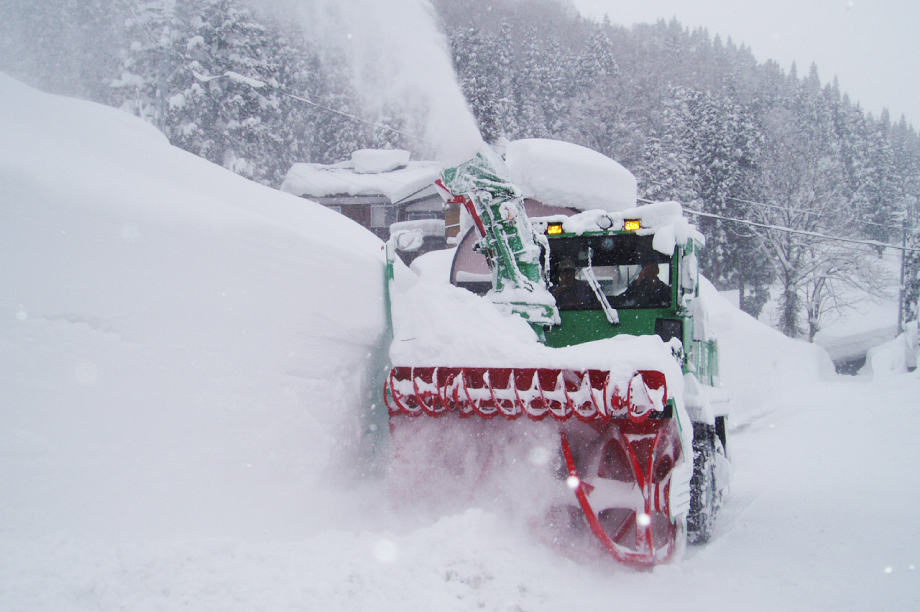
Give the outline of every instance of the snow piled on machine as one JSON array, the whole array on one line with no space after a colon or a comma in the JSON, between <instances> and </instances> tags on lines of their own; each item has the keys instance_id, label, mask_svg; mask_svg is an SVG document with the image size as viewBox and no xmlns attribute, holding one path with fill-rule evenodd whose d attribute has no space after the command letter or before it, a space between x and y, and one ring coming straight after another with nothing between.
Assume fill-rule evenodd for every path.
<instances>
[{"instance_id":1,"label":"snow piled on machine","mask_svg":"<svg viewBox=\"0 0 920 612\"><path fill-rule=\"evenodd\" d=\"M540 343L534 331L522 317L501 312L494 303L463 289L432 279L421 280L409 268L397 265L395 290L392 296L393 340L389 355L394 366L433 367L468 367L553 368L579 370L594 369L610 370L613 380L628 382L637 370L656 369L666 374L670 391L679 395L682 388L682 374L667 345L657 336L621 336L563 348L552 348ZM429 252L416 266L425 266L428 259L438 256Z\"/></svg>"},{"instance_id":2,"label":"snow piled on machine","mask_svg":"<svg viewBox=\"0 0 920 612\"><path fill-rule=\"evenodd\" d=\"M522 139L508 143L505 158L513 183L522 190L522 197L535 199L547 204L584 210L599 209L616 212L635 207L637 200L637 181L633 174L615 161L600 153L572 143L546 139Z\"/></svg>"},{"instance_id":3,"label":"snow piled on machine","mask_svg":"<svg viewBox=\"0 0 920 612\"><path fill-rule=\"evenodd\" d=\"M588 210L572 216L557 215L532 219L539 232L545 231L546 223L561 223L563 232L579 234L592 231L607 230L625 230L625 221L638 221L642 227L634 232L638 235L653 235L653 249L667 255L673 255L676 245L683 245L692 239L700 244L705 244L704 236L684 216L681 204L674 202L659 202L630 208L617 212L601 210Z\"/></svg>"}]
</instances>

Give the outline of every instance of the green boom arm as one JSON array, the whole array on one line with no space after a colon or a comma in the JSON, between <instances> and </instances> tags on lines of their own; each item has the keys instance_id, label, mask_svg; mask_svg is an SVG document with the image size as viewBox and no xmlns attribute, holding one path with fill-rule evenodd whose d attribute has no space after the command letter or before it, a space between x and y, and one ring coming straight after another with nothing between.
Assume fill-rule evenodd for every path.
<instances>
[{"instance_id":1,"label":"green boom arm","mask_svg":"<svg viewBox=\"0 0 920 612\"><path fill-rule=\"evenodd\" d=\"M518 314L526 320L540 333L543 327L558 324L560 320L554 297L547 290L542 270L538 241L545 241L544 237L536 234L525 211L520 193L509 178L510 172L499 155L486 145L471 161L444 171L439 186L449 194L449 201L463 204L476 224L481 236L479 247L489 258L493 275L493 288L488 295L489 299L505 310Z\"/></svg>"}]
</instances>

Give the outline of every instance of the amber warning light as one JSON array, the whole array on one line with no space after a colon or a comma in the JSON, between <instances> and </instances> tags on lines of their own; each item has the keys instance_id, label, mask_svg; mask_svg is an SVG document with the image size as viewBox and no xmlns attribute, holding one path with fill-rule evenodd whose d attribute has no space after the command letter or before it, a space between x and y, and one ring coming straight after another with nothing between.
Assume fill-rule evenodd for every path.
<instances>
[{"instance_id":1,"label":"amber warning light","mask_svg":"<svg viewBox=\"0 0 920 612\"><path fill-rule=\"evenodd\" d=\"M563 233L563 227L561 223L550 223L547 227L547 235L557 235Z\"/></svg>"},{"instance_id":2,"label":"amber warning light","mask_svg":"<svg viewBox=\"0 0 920 612\"><path fill-rule=\"evenodd\" d=\"M624 220L624 230L629 231L635 231L641 229L641 225L640 220Z\"/></svg>"}]
</instances>

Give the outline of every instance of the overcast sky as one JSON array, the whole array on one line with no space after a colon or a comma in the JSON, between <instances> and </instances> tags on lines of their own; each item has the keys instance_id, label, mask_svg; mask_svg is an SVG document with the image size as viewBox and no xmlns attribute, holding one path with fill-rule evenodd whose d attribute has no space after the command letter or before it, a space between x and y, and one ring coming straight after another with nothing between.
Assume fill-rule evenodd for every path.
<instances>
[{"instance_id":1,"label":"overcast sky","mask_svg":"<svg viewBox=\"0 0 920 612\"><path fill-rule=\"evenodd\" d=\"M717 32L725 40L729 35L736 44L746 43L760 62L774 58L786 72L795 60L800 77L806 75L812 62L816 63L822 83L830 82L836 74L841 89L866 110L877 116L887 106L894 122L903 114L914 127L920 129L920 0L701 0L571 0L584 16L600 18L606 13L614 24L630 25L676 16L679 22L688 27L705 26L713 37Z\"/></svg>"}]
</instances>

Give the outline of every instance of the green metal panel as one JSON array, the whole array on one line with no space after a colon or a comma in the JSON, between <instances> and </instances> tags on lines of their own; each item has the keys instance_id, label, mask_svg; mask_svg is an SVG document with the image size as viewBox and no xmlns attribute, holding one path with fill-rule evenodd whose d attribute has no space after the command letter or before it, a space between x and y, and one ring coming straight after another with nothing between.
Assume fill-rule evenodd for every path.
<instances>
[{"instance_id":1,"label":"green metal panel","mask_svg":"<svg viewBox=\"0 0 920 612\"><path fill-rule=\"evenodd\" d=\"M712 386L718 386L718 351L717 342L713 341L704 342L692 341L687 345L690 349L684 369L685 372L693 373L701 383Z\"/></svg>"},{"instance_id":2,"label":"green metal panel","mask_svg":"<svg viewBox=\"0 0 920 612\"><path fill-rule=\"evenodd\" d=\"M612 325L608 322L603 311L599 309L593 310L560 311L562 324L551 328L546 334L546 345L555 348L567 346L609 338L622 334L631 335L651 335L655 333L655 321L659 318L676 318L675 309L618 309L620 325Z\"/></svg>"}]
</instances>

